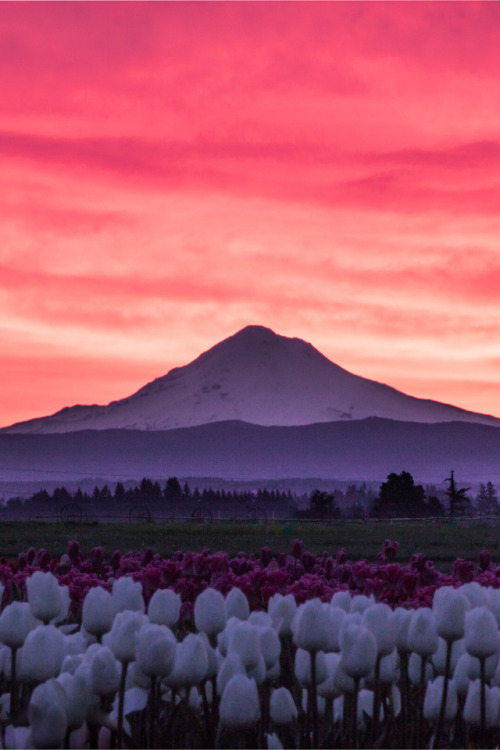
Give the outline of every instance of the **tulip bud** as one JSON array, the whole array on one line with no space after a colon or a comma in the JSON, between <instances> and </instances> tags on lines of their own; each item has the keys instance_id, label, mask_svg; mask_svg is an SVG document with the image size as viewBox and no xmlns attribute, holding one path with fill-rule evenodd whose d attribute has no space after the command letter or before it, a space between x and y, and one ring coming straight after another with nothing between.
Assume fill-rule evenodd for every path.
<instances>
[{"instance_id":1,"label":"tulip bud","mask_svg":"<svg viewBox=\"0 0 500 750\"><path fill-rule=\"evenodd\" d=\"M250 670L256 667L259 661L260 647L260 640L258 630L245 620L232 627L228 647L228 653L231 651L238 653L246 669Z\"/></svg>"},{"instance_id":2,"label":"tulip bud","mask_svg":"<svg viewBox=\"0 0 500 750\"><path fill-rule=\"evenodd\" d=\"M57 682L62 685L67 698L66 713L67 727L72 731L82 726L85 720L88 707L90 703L90 697L89 686L81 673L77 673L73 675L66 672L57 676Z\"/></svg>"},{"instance_id":3,"label":"tulip bud","mask_svg":"<svg viewBox=\"0 0 500 750\"><path fill-rule=\"evenodd\" d=\"M439 636L448 642L457 640L463 638L465 630L465 618L468 605L467 600L461 594L448 594L441 604L433 605L433 610L435 613L435 618L436 628Z\"/></svg>"},{"instance_id":4,"label":"tulip bud","mask_svg":"<svg viewBox=\"0 0 500 750\"><path fill-rule=\"evenodd\" d=\"M145 612L145 606L142 591L142 586L139 581L135 582L130 576L124 576L113 581L112 590L112 601L113 615L126 610L143 613Z\"/></svg>"},{"instance_id":5,"label":"tulip bud","mask_svg":"<svg viewBox=\"0 0 500 750\"><path fill-rule=\"evenodd\" d=\"M408 635L407 639L410 650L422 656L429 657L438 649L439 641L433 614L429 608L421 608L413 614L408 631Z\"/></svg>"},{"instance_id":6,"label":"tulip bud","mask_svg":"<svg viewBox=\"0 0 500 750\"><path fill-rule=\"evenodd\" d=\"M252 680L241 674L235 674L227 684L222 695L219 708L220 721L224 725L233 729L243 729L254 725L260 720L260 707L257 686L254 680Z\"/></svg>"},{"instance_id":7,"label":"tulip bud","mask_svg":"<svg viewBox=\"0 0 500 750\"><path fill-rule=\"evenodd\" d=\"M258 627L257 630L259 638L260 647L267 669L271 668L279 659L281 650L281 643L279 637L276 632L272 627Z\"/></svg>"},{"instance_id":8,"label":"tulip bud","mask_svg":"<svg viewBox=\"0 0 500 750\"><path fill-rule=\"evenodd\" d=\"M82 624L85 631L97 637L100 637L111 629L114 617L112 595L101 586L97 586L90 589L87 593L84 600L82 608Z\"/></svg>"},{"instance_id":9,"label":"tulip bud","mask_svg":"<svg viewBox=\"0 0 500 750\"><path fill-rule=\"evenodd\" d=\"M273 691L270 701L270 715L271 719L275 724L284 725L292 723L298 716L298 711L290 691L286 687L281 687Z\"/></svg>"},{"instance_id":10,"label":"tulip bud","mask_svg":"<svg viewBox=\"0 0 500 750\"><path fill-rule=\"evenodd\" d=\"M11 648L18 648L22 646L32 626L34 619L31 614L28 604L15 601L5 607L0 616L0 641Z\"/></svg>"},{"instance_id":11,"label":"tulip bud","mask_svg":"<svg viewBox=\"0 0 500 750\"><path fill-rule=\"evenodd\" d=\"M397 650L400 654L407 653L410 651L407 640L408 632L413 612L416 610L407 610L401 607L399 607L394 610L392 620L392 626L395 632L395 641Z\"/></svg>"},{"instance_id":12,"label":"tulip bud","mask_svg":"<svg viewBox=\"0 0 500 750\"><path fill-rule=\"evenodd\" d=\"M361 626L350 625L344 633L341 645L341 659L340 664L342 668L348 675L354 679L359 679L369 674L375 664L377 656L377 643L375 637L371 631Z\"/></svg>"},{"instance_id":13,"label":"tulip bud","mask_svg":"<svg viewBox=\"0 0 500 750\"><path fill-rule=\"evenodd\" d=\"M174 635L164 626L152 624L145 624L136 635L136 663L140 670L146 675L150 677L166 676L171 670L174 664L176 648L176 641Z\"/></svg>"},{"instance_id":14,"label":"tulip bud","mask_svg":"<svg viewBox=\"0 0 500 750\"><path fill-rule=\"evenodd\" d=\"M195 624L198 630L206 633L209 638L215 637L218 633L224 629L226 622L226 610L224 598L220 591L211 588L207 588L197 597L194 607L194 614Z\"/></svg>"},{"instance_id":15,"label":"tulip bud","mask_svg":"<svg viewBox=\"0 0 500 750\"><path fill-rule=\"evenodd\" d=\"M241 620L247 620L250 614L250 609L247 597L245 595L239 588L233 587L227 595L225 600L226 608L226 616L228 619L233 616L238 618Z\"/></svg>"},{"instance_id":16,"label":"tulip bud","mask_svg":"<svg viewBox=\"0 0 500 750\"><path fill-rule=\"evenodd\" d=\"M500 642L497 623L493 615L486 606L482 606L468 612L466 616L465 625L465 647L468 653L480 659L490 656L498 650Z\"/></svg>"},{"instance_id":17,"label":"tulip bud","mask_svg":"<svg viewBox=\"0 0 500 750\"><path fill-rule=\"evenodd\" d=\"M52 677L56 677L59 673L64 657L64 637L60 631L51 625L44 626L40 625L28 633L22 651L20 677L29 682L44 682Z\"/></svg>"},{"instance_id":18,"label":"tulip bud","mask_svg":"<svg viewBox=\"0 0 500 750\"><path fill-rule=\"evenodd\" d=\"M116 693L119 687L120 681L120 675L117 662L112 652L108 647L101 647L92 660L90 668L90 687L93 693L97 695L108 695Z\"/></svg>"},{"instance_id":19,"label":"tulip bud","mask_svg":"<svg viewBox=\"0 0 500 750\"><path fill-rule=\"evenodd\" d=\"M466 723L477 727L481 725L480 695L481 691L481 681L478 679L470 683L463 711L463 717ZM496 726L495 702L491 699L489 686L485 685L485 691L486 725L488 728Z\"/></svg>"},{"instance_id":20,"label":"tulip bud","mask_svg":"<svg viewBox=\"0 0 500 750\"><path fill-rule=\"evenodd\" d=\"M61 610L63 602L62 594L57 580L53 574L49 572L36 571L26 582L28 597L28 602L33 616L44 623L48 623L54 618L58 616Z\"/></svg>"},{"instance_id":21,"label":"tulip bud","mask_svg":"<svg viewBox=\"0 0 500 750\"><path fill-rule=\"evenodd\" d=\"M283 750L283 746L277 734L275 733L267 733L266 738L267 750Z\"/></svg>"},{"instance_id":22,"label":"tulip bud","mask_svg":"<svg viewBox=\"0 0 500 750\"><path fill-rule=\"evenodd\" d=\"M297 606L293 594L282 595L278 593L271 597L268 603L268 612L275 624L281 621L279 627L278 632L280 636L290 635L291 631L291 625L297 611Z\"/></svg>"},{"instance_id":23,"label":"tulip bud","mask_svg":"<svg viewBox=\"0 0 500 750\"><path fill-rule=\"evenodd\" d=\"M443 696L444 677L439 675L436 679L427 683L423 711L424 709L424 717L431 723L436 723L439 718L441 704ZM457 689L456 684L453 679L448 681L448 689L445 710L445 721L451 721L455 718L458 707Z\"/></svg>"},{"instance_id":24,"label":"tulip bud","mask_svg":"<svg viewBox=\"0 0 500 750\"><path fill-rule=\"evenodd\" d=\"M375 604L375 600L373 596L368 597L362 594L360 594L353 597L352 600L350 612L353 613L358 613L362 614L367 608Z\"/></svg>"},{"instance_id":25,"label":"tulip bud","mask_svg":"<svg viewBox=\"0 0 500 750\"><path fill-rule=\"evenodd\" d=\"M377 603L366 609L363 614L362 619L362 625L368 628L374 634L377 644L377 653L381 656L386 656L392 652L395 646L395 632L391 622L393 612L390 607L383 603Z\"/></svg>"},{"instance_id":26,"label":"tulip bud","mask_svg":"<svg viewBox=\"0 0 500 750\"><path fill-rule=\"evenodd\" d=\"M293 633L294 641L297 646L310 652L324 651L328 648L330 637L329 631L330 625L330 618L327 612L323 608L320 599L313 599L306 602L298 608L297 614L293 627Z\"/></svg>"},{"instance_id":27,"label":"tulip bud","mask_svg":"<svg viewBox=\"0 0 500 750\"><path fill-rule=\"evenodd\" d=\"M170 628L175 627L178 621L181 607L181 596L170 589L157 589L151 598L148 609L149 622L160 625L165 625Z\"/></svg>"},{"instance_id":28,"label":"tulip bud","mask_svg":"<svg viewBox=\"0 0 500 750\"><path fill-rule=\"evenodd\" d=\"M208 666L208 659L205 647L199 635L190 633L182 642L176 644L175 660L173 668L167 676L166 683L175 689L196 685L203 681L206 677Z\"/></svg>"},{"instance_id":29,"label":"tulip bud","mask_svg":"<svg viewBox=\"0 0 500 750\"><path fill-rule=\"evenodd\" d=\"M330 605L330 626L329 651L340 652L340 635L342 630L342 626L346 616L346 613L344 609L337 606ZM342 594L346 592L338 592Z\"/></svg>"},{"instance_id":30,"label":"tulip bud","mask_svg":"<svg viewBox=\"0 0 500 750\"><path fill-rule=\"evenodd\" d=\"M67 729L67 722L65 706L67 702L64 688L54 680L39 686L33 691L28 709L28 717L31 727L31 742L33 747L42 749L47 748L60 748L63 744Z\"/></svg>"},{"instance_id":31,"label":"tulip bud","mask_svg":"<svg viewBox=\"0 0 500 750\"><path fill-rule=\"evenodd\" d=\"M245 674L245 669L240 657L235 651L229 652L219 668L216 681L217 694L221 696L229 680L236 674Z\"/></svg>"},{"instance_id":32,"label":"tulip bud","mask_svg":"<svg viewBox=\"0 0 500 750\"><path fill-rule=\"evenodd\" d=\"M334 593L330 602L330 606L333 608L339 608L343 610L347 613L349 613L351 608L352 601L352 597L349 591L338 591Z\"/></svg>"},{"instance_id":33,"label":"tulip bud","mask_svg":"<svg viewBox=\"0 0 500 750\"><path fill-rule=\"evenodd\" d=\"M137 611L127 610L116 613L111 630L106 636L106 640L105 645L109 646L116 659L123 663L134 661L135 657L135 635L140 629L143 623L143 617L141 613Z\"/></svg>"}]
</instances>

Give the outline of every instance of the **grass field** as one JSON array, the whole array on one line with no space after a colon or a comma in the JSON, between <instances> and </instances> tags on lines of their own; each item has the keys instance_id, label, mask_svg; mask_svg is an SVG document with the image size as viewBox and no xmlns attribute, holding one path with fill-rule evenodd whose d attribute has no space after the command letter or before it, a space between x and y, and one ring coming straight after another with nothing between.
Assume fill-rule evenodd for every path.
<instances>
[{"instance_id":1,"label":"grass field","mask_svg":"<svg viewBox=\"0 0 500 750\"><path fill-rule=\"evenodd\" d=\"M439 526L389 523L367 524L277 524L261 525L212 523L208 524L131 525L127 524L72 524L32 522L3 522L0 526L0 556L10 561L16 560L18 553L32 546L47 549L54 558L66 551L68 541L78 538L85 553L95 546L103 546L110 555L116 548L125 551L139 551L148 547L165 556L170 556L176 549L198 551L207 546L212 551L224 550L232 555L241 551L258 553L263 546L268 546L274 554L290 551L292 541L296 538L302 539L307 550L320 554L325 551L335 554L339 548L344 547L350 560L365 558L372 562L387 538L400 543L398 561L405 564L416 551L422 553L435 562L437 566L446 571L457 557L478 561L479 552L485 548L489 550L495 563L500 563L500 526L465 522L445 523Z\"/></svg>"}]
</instances>

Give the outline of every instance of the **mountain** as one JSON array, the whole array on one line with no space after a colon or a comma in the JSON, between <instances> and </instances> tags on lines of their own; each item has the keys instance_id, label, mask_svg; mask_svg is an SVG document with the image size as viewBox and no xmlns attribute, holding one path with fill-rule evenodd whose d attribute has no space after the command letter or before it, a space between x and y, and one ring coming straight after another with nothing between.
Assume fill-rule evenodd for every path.
<instances>
[{"instance_id":1,"label":"mountain","mask_svg":"<svg viewBox=\"0 0 500 750\"><path fill-rule=\"evenodd\" d=\"M429 400L414 398L386 385L352 374L330 361L310 344L300 339L281 336L262 326L249 326L220 342L186 366L176 368L151 382L129 397L103 406L96 405L67 407L51 416L25 421L3 429L0 433L64 433L85 430L122 429L148 431L162 431L235 420L263 426L295 426L319 423L353 421L373 417L417 423L471 422L500 427L500 419Z\"/></svg>"},{"instance_id":2,"label":"mountain","mask_svg":"<svg viewBox=\"0 0 500 750\"><path fill-rule=\"evenodd\" d=\"M442 482L452 469L456 470L457 481L471 483L497 481L500 455L500 428L464 422L425 424L369 418L362 420L333 422L291 427L267 427L234 421L163 431L116 430L88 431L45 435L0 433L0 481L37 481L41 487L47 479L56 479L61 483L99 477L111 481L152 477L222 477L233 480L276 479L319 477L326 479L374 480L383 481L390 472L409 471L418 482Z\"/></svg>"}]
</instances>

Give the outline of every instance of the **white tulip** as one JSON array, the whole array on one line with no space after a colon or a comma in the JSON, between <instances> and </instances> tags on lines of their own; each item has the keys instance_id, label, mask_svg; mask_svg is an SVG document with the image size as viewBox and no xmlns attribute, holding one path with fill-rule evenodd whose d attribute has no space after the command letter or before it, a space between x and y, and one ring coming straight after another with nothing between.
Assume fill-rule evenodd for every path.
<instances>
[{"instance_id":1,"label":"white tulip","mask_svg":"<svg viewBox=\"0 0 500 750\"><path fill-rule=\"evenodd\" d=\"M5 607L0 616L0 641L11 648L19 648L23 645L28 634L32 628L34 618L32 616L29 608L29 604L15 601Z\"/></svg>"},{"instance_id":2,"label":"white tulip","mask_svg":"<svg viewBox=\"0 0 500 750\"><path fill-rule=\"evenodd\" d=\"M67 729L67 719L66 715L67 697L63 687L53 679L35 688L32 694L28 708L28 717L31 729L31 738L32 746L36 748L57 748L62 747Z\"/></svg>"},{"instance_id":3,"label":"white tulip","mask_svg":"<svg viewBox=\"0 0 500 750\"><path fill-rule=\"evenodd\" d=\"M330 638L328 651L332 652L336 652L340 651L340 637L344 621L346 617L346 612L343 608L336 606L330 606ZM342 594L347 592L338 592Z\"/></svg>"},{"instance_id":4,"label":"white tulip","mask_svg":"<svg viewBox=\"0 0 500 750\"><path fill-rule=\"evenodd\" d=\"M298 608L297 614L293 624L293 640L297 646L310 652L325 651L328 647L330 639L329 635L330 619L328 612L323 608L322 603L319 599L313 599L306 602Z\"/></svg>"},{"instance_id":5,"label":"white tulip","mask_svg":"<svg viewBox=\"0 0 500 750\"><path fill-rule=\"evenodd\" d=\"M247 620L250 614L250 609L247 597L239 588L233 587L227 595L225 600L226 608L226 616L229 620L230 617L237 617L241 620Z\"/></svg>"},{"instance_id":6,"label":"white tulip","mask_svg":"<svg viewBox=\"0 0 500 750\"><path fill-rule=\"evenodd\" d=\"M466 598L460 594L450 594L442 603L432 607L435 614L435 622L438 635L446 641L454 641L463 638L465 630L465 616L467 611L468 605Z\"/></svg>"},{"instance_id":7,"label":"white tulip","mask_svg":"<svg viewBox=\"0 0 500 750\"><path fill-rule=\"evenodd\" d=\"M375 604L375 600L373 596L367 596L360 594L353 597L352 600L350 612L362 614L367 608Z\"/></svg>"},{"instance_id":8,"label":"white tulip","mask_svg":"<svg viewBox=\"0 0 500 750\"><path fill-rule=\"evenodd\" d=\"M200 635L191 633L181 642L176 645L175 659L173 668L166 678L167 684L175 689L196 685L203 681L206 677L208 666L208 659L205 647Z\"/></svg>"},{"instance_id":9,"label":"white tulip","mask_svg":"<svg viewBox=\"0 0 500 750\"><path fill-rule=\"evenodd\" d=\"M267 733L266 738L267 750L283 750L283 746L277 734L275 733Z\"/></svg>"},{"instance_id":10,"label":"white tulip","mask_svg":"<svg viewBox=\"0 0 500 750\"><path fill-rule=\"evenodd\" d=\"M126 610L143 613L145 612L145 606L142 591L142 586L139 581L135 582L131 576L124 576L114 581L112 587L112 604L113 614L115 615Z\"/></svg>"},{"instance_id":11,"label":"white tulip","mask_svg":"<svg viewBox=\"0 0 500 750\"><path fill-rule=\"evenodd\" d=\"M261 651L259 649L258 654L258 661L256 665L251 669L247 670L247 676L254 679L257 685L263 684L267 677L267 673L265 661Z\"/></svg>"},{"instance_id":12,"label":"white tulip","mask_svg":"<svg viewBox=\"0 0 500 750\"><path fill-rule=\"evenodd\" d=\"M362 618L362 625L368 628L374 634L377 644L377 652L379 656L386 656L392 652L395 646L395 630L393 626L392 619L393 612L389 606L383 603L377 603L365 609Z\"/></svg>"},{"instance_id":13,"label":"white tulip","mask_svg":"<svg viewBox=\"0 0 500 750\"><path fill-rule=\"evenodd\" d=\"M234 651L228 653L226 657L220 666L216 680L217 695L221 696L229 680L236 674L245 674L245 668L239 655Z\"/></svg>"},{"instance_id":14,"label":"white tulip","mask_svg":"<svg viewBox=\"0 0 500 750\"><path fill-rule=\"evenodd\" d=\"M113 653L109 648L102 646L92 659L90 667L90 687L92 692L97 695L108 695L116 693L120 684L120 672L117 661Z\"/></svg>"},{"instance_id":15,"label":"white tulip","mask_svg":"<svg viewBox=\"0 0 500 750\"><path fill-rule=\"evenodd\" d=\"M194 606L194 617L196 628L200 631L206 633L209 638L213 638L224 629L227 619L225 601L223 596L220 591L212 588L207 588L197 597Z\"/></svg>"},{"instance_id":16,"label":"white tulip","mask_svg":"<svg viewBox=\"0 0 500 750\"><path fill-rule=\"evenodd\" d=\"M114 617L113 603L111 594L101 586L97 586L90 589L87 593L84 600L82 608L82 624L85 631L99 638L110 630L112 626Z\"/></svg>"},{"instance_id":17,"label":"white tulip","mask_svg":"<svg viewBox=\"0 0 500 750\"><path fill-rule=\"evenodd\" d=\"M176 641L174 636L170 630L164 626L149 623L143 625L136 635L136 660L138 668L146 675L150 677L166 676L171 670L174 664L176 648Z\"/></svg>"},{"instance_id":18,"label":"white tulip","mask_svg":"<svg viewBox=\"0 0 500 750\"><path fill-rule=\"evenodd\" d=\"M468 653L477 658L482 659L492 655L498 650L500 644L500 640L497 623L495 618L489 609L485 606L482 606L467 612L465 623L465 647Z\"/></svg>"},{"instance_id":19,"label":"white tulip","mask_svg":"<svg viewBox=\"0 0 500 750\"><path fill-rule=\"evenodd\" d=\"M488 599L485 588L476 581L472 581L462 585L459 590L462 595L464 595L469 602L471 609L484 606L488 604Z\"/></svg>"},{"instance_id":20,"label":"white tulip","mask_svg":"<svg viewBox=\"0 0 500 750\"><path fill-rule=\"evenodd\" d=\"M170 628L175 627L178 621L181 607L181 596L170 589L157 589L151 598L148 608L148 614L150 622L159 625L165 625Z\"/></svg>"},{"instance_id":21,"label":"white tulip","mask_svg":"<svg viewBox=\"0 0 500 750\"><path fill-rule=\"evenodd\" d=\"M260 646L260 640L257 628L246 621L238 623L232 627L228 647L228 653L231 651L238 653L246 669L250 670L255 668L259 662Z\"/></svg>"},{"instance_id":22,"label":"white tulip","mask_svg":"<svg viewBox=\"0 0 500 750\"><path fill-rule=\"evenodd\" d=\"M64 637L61 632L52 625L41 625L28 633L21 654L21 669L22 679L31 682L43 682L58 675L64 659Z\"/></svg>"},{"instance_id":23,"label":"white tulip","mask_svg":"<svg viewBox=\"0 0 500 750\"><path fill-rule=\"evenodd\" d=\"M248 620L249 623L259 628L268 628L273 627L273 621L271 617L267 612L255 610L249 615Z\"/></svg>"},{"instance_id":24,"label":"white tulip","mask_svg":"<svg viewBox=\"0 0 500 750\"><path fill-rule=\"evenodd\" d=\"M29 607L34 617L47 624L60 614L63 604L63 596L57 580L53 574L49 572L36 571L31 577L26 580Z\"/></svg>"},{"instance_id":25,"label":"white tulip","mask_svg":"<svg viewBox=\"0 0 500 750\"><path fill-rule=\"evenodd\" d=\"M268 603L268 612L272 619L275 626L279 624L278 632L280 636L291 635L291 630L292 622L297 612L297 606L293 594L282 595L278 593L271 597Z\"/></svg>"},{"instance_id":26,"label":"white tulip","mask_svg":"<svg viewBox=\"0 0 500 750\"><path fill-rule=\"evenodd\" d=\"M377 655L377 643L375 637L371 631L361 626L350 625L344 633L341 645L341 659L340 664L342 668L348 675L354 679L359 679L369 674L374 666Z\"/></svg>"},{"instance_id":27,"label":"white tulip","mask_svg":"<svg viewBox=\"0 0 500 750\"><path fill-rule=\"evenodd\" d=\"M219 708L220 721L224 725L233 729L242 729L253 726L260 720L260 705L256 682L250 679L245 676L240 674L235 674L227 684L222 695Z\"/></svg>"},{"instance_id":28,"label":"white tulip","mask_svg":"<svg viewBox=\"0 0 500 750\"><path fill-rule=\"evenodd\" d=\"M481 682L479 679L470 682L463 711L463 717L466 723L478 727L481 725L480 697L481 689ZM490 687L485 684L485 691L486 725L489 728L496 726L496 703L490 695Z\"/></svg>"},{"instance_id":29,"label":"white tulip","mask_svg":"<svg viewBox=\"0 0 500 750\"><path fill-rule=\"evenodd\" d=\"M143 615L138 611L127 610L118 612L115 616L111 630L105 637L104 645L108 646L119 661L123 663L128 663L135 660L135 636L142 626L143 622Z\"/></svg>"},{"instance_id":30,"label":"white tulip","mask_svg":"<svg viewBox=\"0 0 500 750\"><path fill-rule=\"evenodd\" d=\"M408 643L408 632L413 614L416 610L407 610L401 607L394 610L392 621L392 626L395 632L395 639L396 647L399 653L409 653L410 649Z\"/></svg>"},{"instance_id":31,"label":"white tulip","mask_svg":"<svg viewBox=\"0 0 500 750\"><path fill-rule=\"evenodd\" d=\"M82 726L85 720L88 707L90 703L90 699L89 686L81 673L72 674L64 673L58 676L56 681L62 685L67 697L66 716L68 729L74 730Z\"/></svg>"},{"instance_id":32,"label":"white tulip","mask_svg":"<svg viewBox=\"0 0 500 750\"><path fill-rule=\"evenodd\" d=\"M311 652L298 648L295 655L295 672L298 682L304 687L308 687L312 685L311 656ZM325 659L325 655L322 651L314 652L314 660L316 675L315 684L323 683L328 677L327 669Z\"/></svg>"},{"instance_id":33,"label":"white tulip","mask_svg":"<svg viewBox=\"0 0 500 750\"><path fill-rule=\"evenodd\" d=\"M275 724L284 725L292 723L298 716L298 711L290 691L286 687L281 687L273 691L270 701L270 715L271 719Z\"/></svg>"},{"instance_id":34,"label":"white tulip","mask_svg":"<svg viewBox=\"0 0 500 750\"><path fill-rule=\"evenodd\" d=\"M349 614L352 603L352 597L349 591L338 591L334 593L330 602L330 606L333 608L339 608L343 610Z\"/></svg>"},{"instance_id":35,"label":"white tulip","mask_svg":"<svg viewBox=\"0 0 500 750\"><path fill-rule=\"evenodd\" d=\"M440 675L435 680L427 682L424 704L424 717L431 723L436 723L439 718L441 704L443 696L444 677ZM455 681L452 679L448 681L448 687L445 711L445 721L451 721L455 718L458 708L457 687Z\"/></svg>"},{"instance_id":36,"label":"white tulip","mask_svg":"<svg viewBox=\"0 0 500 750\"><path fill-rule=\"evenodd\" d=\"M409 626L407 640L410 650L421 656L428 657L437 651L439 645L439 641L434 616L432 612L429 608L421 608L414 613Z\"/></svg>"},{"instance_id":37,"label":"white tulip","mask_svg":"<svg viewBox=\"0 0 500 750\"><path fill-rule=\"evenodd\" d=\"M260 647L267 669L271 668L279 659L281 651L281 643L279 637L273 627L258 627L257 629Z\"/></svg>"}]
</instances>

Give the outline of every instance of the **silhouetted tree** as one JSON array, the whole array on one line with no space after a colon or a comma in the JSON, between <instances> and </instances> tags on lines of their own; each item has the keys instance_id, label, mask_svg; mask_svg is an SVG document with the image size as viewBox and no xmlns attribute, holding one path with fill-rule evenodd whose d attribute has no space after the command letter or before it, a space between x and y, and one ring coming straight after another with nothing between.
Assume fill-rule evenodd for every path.
<instances>
[{"instance_id":1,"label":"silhouetted tree","mask_svg":"<svg viewBox=\"0 0 500 750\"><path fill-rule=\"evenodd\" d=\"M374 502L372 514L376 516L388 516L386 517L408 516L412 517L426 514L425 497L425 491L422 485L416 485L412 476L409 472L404 471L399 474L393 473L388 475L386 482L382 483L380 487L378 496Z\"/></svg>"},{"instance_id":2,"label":"silhouetted tree","mask_svg":"<svg viewBox=\"0 0 500 750\"><path fill-rule=\"evenodd\" d=\"M472 504L470 499L466 494L470 488L464 488L458 489L454 477L454 471L452 470L450 476L445 481L449 483L449 487L446 493L449 499L449 513L451 517L463 516L472 513Z\"/></svg>"}]
</instances>

